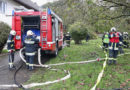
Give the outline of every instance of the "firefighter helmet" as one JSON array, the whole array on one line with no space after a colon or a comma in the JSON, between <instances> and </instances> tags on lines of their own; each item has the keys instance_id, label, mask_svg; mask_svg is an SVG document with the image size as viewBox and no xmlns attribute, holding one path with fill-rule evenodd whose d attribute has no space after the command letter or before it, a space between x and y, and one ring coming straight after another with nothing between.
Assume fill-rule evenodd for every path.
<instances>
[{"instance_id":1,"label":"firefighter helmet","mask_svg":"<svg viewBox=\"0 0 130 90\"><path fill-rule=\"evenodd\" d=\"M27 36L32 35L33 35L33 32L30 30L27 31Z\"/></svg>"},{"instance_id":2,"label":"firefighter helmet","mask_svg":"<svg viewBox=\"0 0 130 90\"><path fill-rule=\"evenodd\" d=\"M15 36L16 34L15 30L11 30L10 33L11 35Z\"/></svg>"},{"instance_id":3,"label":"firefighter helmet","mask_svg":"<svg viewBox=\"0 0 130 90\"><path fill-rule=\"evenodd\" d=\"M112 27L111 30L111 32L116 32L116 28L114 27Z\"/></svg>"}]
</instances>

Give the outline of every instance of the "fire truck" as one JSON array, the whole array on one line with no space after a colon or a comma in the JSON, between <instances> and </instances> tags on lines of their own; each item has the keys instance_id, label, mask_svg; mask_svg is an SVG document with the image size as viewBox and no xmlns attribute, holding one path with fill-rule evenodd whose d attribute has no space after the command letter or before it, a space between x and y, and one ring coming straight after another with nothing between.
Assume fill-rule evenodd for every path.
<instances>
[{"instance_id":1,"label":"fire truck","mask_svg":"<svg viewBox=\"0 0 130 90\"><path fill-rule=\"evenodd\" d=\"M47 53L56 55L58 54L58 50L60 50L62 49L63 41L63 26L62 19L51 10L51 9L48 8L46 9L45 10L41 12L40 10L39 12L33 11L15 11L13 12L12 23L12 30L15 30L16 32L16 36L14 40L15 42L15 49L18 50L22 48L23 47L23 43L26 36L26 34L28 30L32 30L32 31L36 36L40 38L39 46L40 46L42 51L46 51L44 52Z\"/></svg>"}]
</instances>

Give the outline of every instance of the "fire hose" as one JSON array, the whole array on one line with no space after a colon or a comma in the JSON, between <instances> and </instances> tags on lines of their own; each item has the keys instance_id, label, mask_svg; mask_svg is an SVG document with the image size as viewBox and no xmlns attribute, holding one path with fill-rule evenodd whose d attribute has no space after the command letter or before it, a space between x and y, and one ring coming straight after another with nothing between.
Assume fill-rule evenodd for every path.
<instances>
[{"instance_id":1,"label":"fire hose","mask_svg":"<svg viewBox=\"0 0 130 90\"><path fill-rule=\"evenodd\" d=\"M17 82L14 83L16 84L8 85L0 85L0 90L1 88L4 89L2 88L6 89L4 88L16 87L23 88L23 90L27 90L26 89L38 86L51 84L54 83L55 83L69 79L71 76L70 72L66 70L63 70L67 75L64 77L60 79L52 81L48 81L43 83L34 83L26 85L23 85ZM63 63L53 64L43 65L41 62L41 52L40 54L41 49L38 49L38 61L39 65L35 64L33 65L36 67L41 67L48 68L50 70L60 70L58 69L51 69L51 66L55 66L69 64L83 64L93 62L99 61L99 59L97 60L90 60L86 61L72 62L67 62ZM21 57L22 61L26 63L26 60L25 60L23 55L22 54L23 48L22 48L19 53L20 55L20 59ZM100 61L103 61L104 59L105 58L101 58Z\"/></svg>"},{"instance_id":2,"label":"fire hose","mask_svg":"<svg viewBox=\"0 0 130 90\"><path fill-rule=\"evenodd\" d=\"M104 53L106 57L104 63L103 64L103 68L99 74L97 80L95 84L91 89L92 90L96 90L97 85L100 83L102 77L107 64L106 65L108 58L108 56L106 51L104 49ZM123 88L119 88L117 89L112 89L115 90L123 90L125 88L121 89ZM121 56L126 54L130 54L130 53L127 53L118 55L119 56ZM100 45L99 46L100 48L104 48ZM128 86L127 88L129 88Z\"/></svg>"},{"instance_id":3,"label":"fire hose","mask_svg":"<svg viewBox=\"0 0 130 90\"><path fill-rule=\"evenodd\" d=\"M26 85L19 84L17 81L15 84L9 85L0 85L0 90L2 88L3 89L13 87L22 87L23 89L24 90L28 89L29 88L36 87L37 86L46 85L59 82L62 81L63 81L70 78L71 76L70 72L65 70L63 71L68 74L64 77L60 79L52 81L48 81L44 83L34 83ZM34 66L39 67L43 67L47 68L51 70L59 70L57 69L51 69L51 66L55 66L69 64L82 64L86 63L95 62L99 60L100 59L96 60L90 60L86 61L74 62L67 62L63 63L53 64L43 65L41 62L41 52L40 54L41 49L38 49L38 61L39 65L35 64L34 65ZM23 48L22 48L19 53L22 60L22 61L26 63L26 61L23 56L22 54ZM107 58L101 58L100 61L104 60L105 59ZM129 54L128 52L127 54Z\"/></svg>"}]
</instances>

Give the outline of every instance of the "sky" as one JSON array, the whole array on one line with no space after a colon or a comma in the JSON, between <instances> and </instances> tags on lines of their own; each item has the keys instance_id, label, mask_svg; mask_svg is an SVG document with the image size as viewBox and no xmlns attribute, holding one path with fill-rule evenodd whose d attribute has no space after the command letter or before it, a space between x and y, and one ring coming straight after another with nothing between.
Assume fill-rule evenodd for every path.
<instances>
[{"instance_id":1,"label":"sky","mask_svg":"<svg viewBox=\"0 0 130 90\"><path fill-rule=\"evenodd\" d=\"M53 0L30 0L34 2L35 2L40 6L49 2L53 2Z\"/></svg>"}]
</instances>

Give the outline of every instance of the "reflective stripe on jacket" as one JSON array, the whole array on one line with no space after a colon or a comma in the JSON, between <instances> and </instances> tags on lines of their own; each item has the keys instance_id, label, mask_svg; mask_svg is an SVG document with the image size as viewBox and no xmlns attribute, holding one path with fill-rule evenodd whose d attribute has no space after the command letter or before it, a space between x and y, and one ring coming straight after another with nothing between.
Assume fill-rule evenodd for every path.
<instances>
[{"instance_id":1,"label":"reflective stripe on jacket","mask_svg":"<svg viewBox=\"0 0 130 90\"><path fill-rule=\"evenodd\" d=\"M35 52L31 52L33 53L24 53L29 56L34 56L35 54Z\"/></svg>"}]
</instances>

